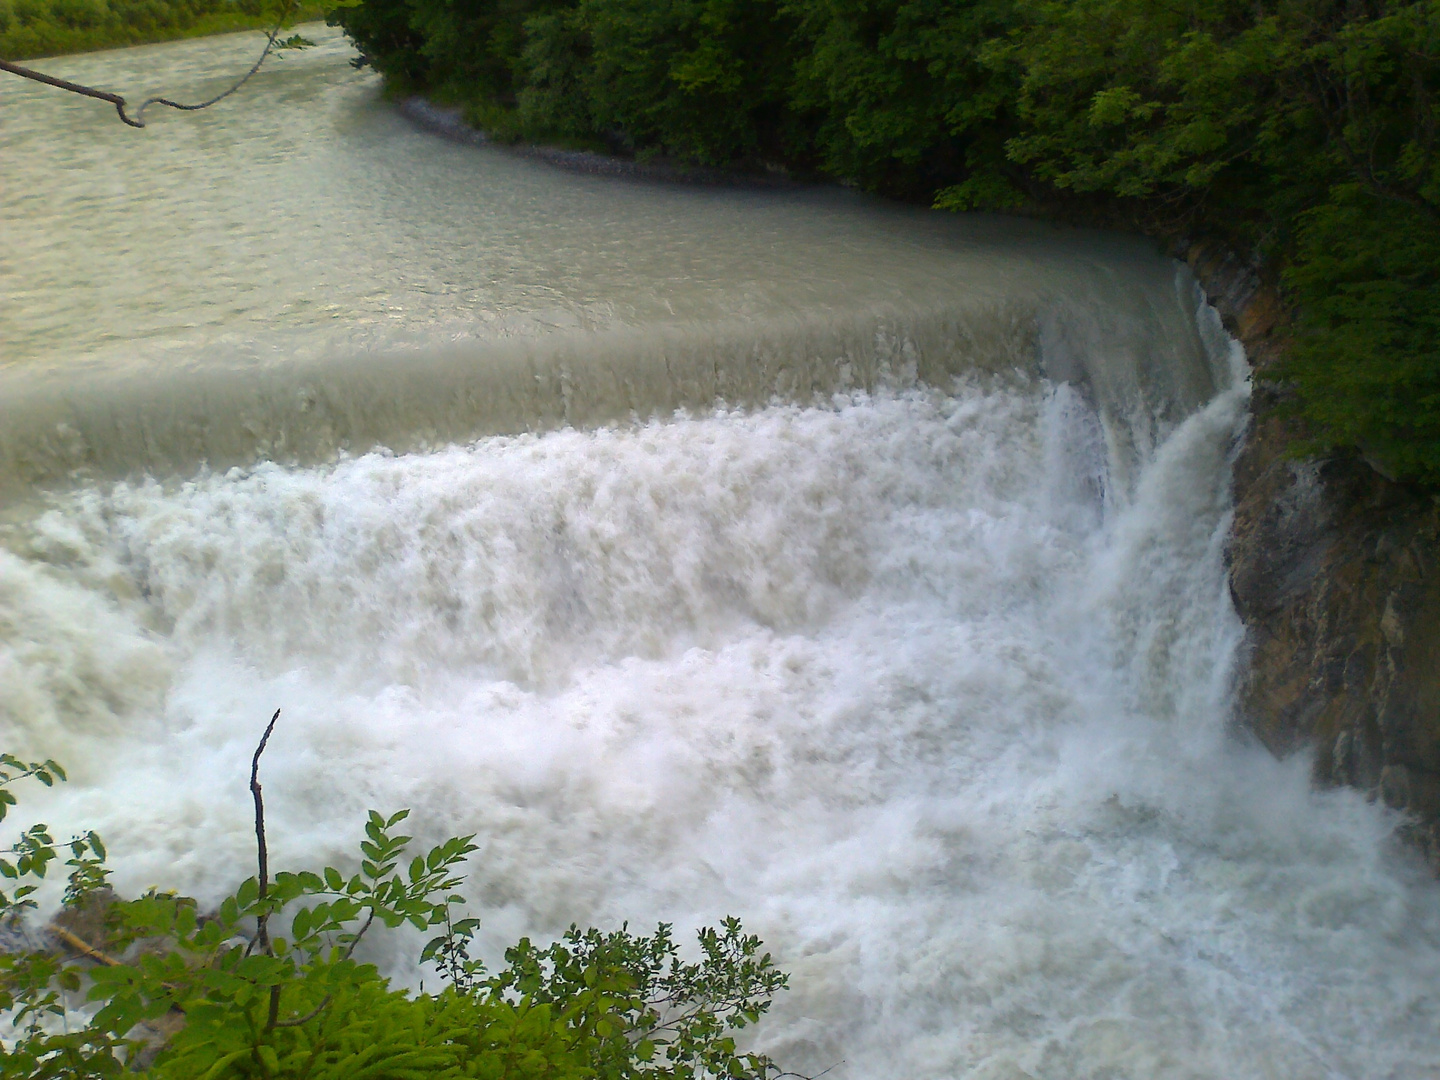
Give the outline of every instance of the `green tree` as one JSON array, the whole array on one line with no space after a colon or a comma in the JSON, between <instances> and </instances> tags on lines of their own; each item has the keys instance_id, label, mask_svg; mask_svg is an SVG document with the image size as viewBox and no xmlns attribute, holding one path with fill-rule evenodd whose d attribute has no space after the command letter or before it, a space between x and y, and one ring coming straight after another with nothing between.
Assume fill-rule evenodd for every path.
<instances>
[{"instance_id":1,"label":"green tree","mask_svg":"<svg viewBox=\"0 0 1440 1080\"><path fill-rule=\"evenodd\" d=\"M977 204L1011 207L1020 204L1021 171L1005 158L1005 140L1013 133L1015 89L1011 80L984 63L986 44L1012 27L1015 11L1011 0L786 0L784 7L798 19L794 108L813 119L818 160L828 173L857 180L866 188L931 200L941 188L945 204L961 210Z\"/></svg>"}]
</instances>

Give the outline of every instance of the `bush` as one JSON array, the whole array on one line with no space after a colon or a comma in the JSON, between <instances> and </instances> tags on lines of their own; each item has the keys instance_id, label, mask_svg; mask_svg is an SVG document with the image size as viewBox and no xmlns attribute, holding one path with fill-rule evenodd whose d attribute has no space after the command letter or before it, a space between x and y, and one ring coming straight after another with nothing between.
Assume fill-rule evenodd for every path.
<instances>
[{"instance_id":1,"label":"bush","mask_svg":"<svg viewBox=\"0 0 1440 1080\"><path fill-rule=\"evenodd\" d=\"M327 16L330 24L342 26L358 50L357 65L368 65L384 76L394 88L402 91L430 86L430 65L422 50L424 39L411 24L411 10L406 0L367 0L363 4L335 9Z\"/></svg>"},{"instance_id":2,"label":"bush","mask_svg":"<svg viewBox=\"0 0 1440 1080\"><path fill-rule=\"evenodd\" d=\"M152 891L134 900L115 900L107 890L104 846L93 833L71 840L65 913L103 911L101 941L85 941L65 931L86 962L66 961L50 951L0 955L0 1012L11 1018L16 1034L0 1048L0 1073L9 1078L82 1080L142 1073L157 1080L421 1080L469 1077L499 1080L770 1078L779 1071L765 1056L738 1051L731 1033L759 1020L787 979L734 918L699 932L700 960L684 963L668 924L648 936L577 929L545 949L523 940L506 952L506 967L492 974L468 955L476 920L458 917L457 868L476 849L471 837L456 837L407 859L411 838L394 832L408 815L369 813L356 874L335 869L269 875L258 767L263 739L252 772L260 871L203 916L192 899ZM356 950L377 922L393 929L405 924L435 933L420 958L438 970L445 988L435 995L393 988L374 966L356 960ZM27 830L0 864L0 874L18 885L0 893L0 912L12 924L33 909L36 884L63 853L42 824ZM16 800L9 787L28 777L48 785L65 778L54 762L24 762L0 756L0 820ZM80 996L99 1007L87 1015L74 1012Z\"/></svg>"},{"instance_id":3,"label":"bush","mask_svg":"<svg viewBox=\"0 0 1440 1080\"><path fill-rule=\"evenodd\" d=\"M1284 280L1299 314L1295 344L1285 370L1302 391L1309 411L1335 439L1356 444L1391 473L1440 487L1440 219L1413 206L1376 198L1351 185L1339 189L1328 203L1302 216L1298 249Z\"/></svg>"},{"instance_id":4,"label":"bush","mask_svg":"<svg viewBox=\"0 0 1440 1080\"><path fill-rule=\"evenodd\" d=\"M571 33L578 33L587 59L583 72L572 84L583 93L593 125L600 131L620 130L634 146L709 165L782 158L791 154L781 124L790 85L789 22L770 0L582 0L570 18ZM527 57L534 65L538 49Z\"/></svg>"},{"instance_id":5,"label":"bush","mask_svg":"<svg viewBox=\"0 0 1440 1080\"><path fill-rule=\"evenodd\" d=\"M1005 142L1014 132L1014 80L985 62L986 47L1015 24L1013 0L966 0L956 3L918 0L795 0L787 8L799 15L794 109L811 119L819 162L829 174L855 179L866 188L930 200L942 187L951 189L947 198L961 209L976 202L1013 207L1019 200L1020 171L1006 159Z\"/></svg>"}]
</instances>

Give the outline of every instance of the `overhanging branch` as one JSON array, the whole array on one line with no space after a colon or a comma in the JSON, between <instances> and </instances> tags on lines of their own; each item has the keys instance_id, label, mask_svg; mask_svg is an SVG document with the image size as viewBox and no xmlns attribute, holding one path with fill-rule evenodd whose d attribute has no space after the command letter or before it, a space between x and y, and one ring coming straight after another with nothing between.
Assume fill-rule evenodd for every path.
<instances>
[{"instance_id":1,"label":"overhanging branch","mask_svg":"<svg viewBox=\"0 0 1440 1080\"><path fill-rule=\"evenodd\" d=\"M145 128L144 112L151 105L159 105L183 111L198 111L209 107L235 93L255 75L276 46L279 34L294 12L296 0L289 0L274 28L267 33L267 39L261 54L247 72L220 94L199 103L181 103L165 97L151 97L143 101L132 117L129 113L126 98L122 95L56 77L0 58L0 70L33 81L114 105L121 121L130 127Z\"/></svg>"}]
</instances>

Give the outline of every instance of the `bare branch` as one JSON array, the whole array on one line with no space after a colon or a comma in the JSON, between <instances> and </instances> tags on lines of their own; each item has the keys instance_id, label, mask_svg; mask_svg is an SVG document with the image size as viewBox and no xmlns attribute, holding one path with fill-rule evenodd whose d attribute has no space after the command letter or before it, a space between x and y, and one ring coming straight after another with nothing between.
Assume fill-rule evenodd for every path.
<instances>
[{"instance_id":1,"label":"bare branch","mask_svg":"<svg viewBox=\"0 0 1440 1080\"><path fill-rule=\"evenodd\" d=\"M0 70L47 85L85 96L111 103L115 106L122 122L133 127L144 127L143 120L133 119L127 114L125 98L123 96L59 78L4 60L0 60Z\"/></svg>"},{"instance_id":2,"label":"bare branch","mask_svg":"<svg viewBox=\"0 0 1440 1080\"><path fill-rule=\"evenodd\" d=\"M269 1025L272 1028L298 1027L318 1016L331 1002L332 996L327 994L315 1008L304 1016L281 1021L277 1021Z\"/></svg>"},{"instance_id":3,"label":"bare branch","mask_svg":"<svg viewBox=\"0 0 1440 1080\"><path fill-rule=\"evenodd\" d=\"M289 0L277 23L268 33L265 45L259 57L248 71L223 92L203 102L191 104L181 103L165 97L151 97L143 101L132 117L128 112L128 103L122 95L63 79L5 60L0 60L0 70L24 78L114 105L121 121L130 127L145 128L144 111L153 104L183 111L198 111L209 107L235 93L256 74L275 47L279 34L294 12L296 0Z\"/></svg>"},{"instance_id":4,"label":"bare branch","mask_svg":"<svg viewBox=\"0 0 1440 1080\"><path fill-rule=\"evenodd\" d=\"M268 724L252 758L252 768L249 785L254 801L255 830L257 842L258 882L258 895L262 900L268 896L268 853L265 832L262 787L259 782L258 773L259 762L280 715L281 710L277 709ZM261 935L265 934L262 925Z\"/></svg>"},{"instance_id":5,"label":"bare branch","mask_svg":"<svg viewBox=\"0 0 1440 1080\"><path fill-rule=\"evenodd\" d=\"M268 896L268 851L265 833L262 787L258 775L259 762L280 715L281 710L277 709L268 724L253 756L250 783L255 812L255 831L257 842L258 882L258 899L264 901ZM267 925L269 913L263 910L257 919L257 939L263 952L268 955L272 954ZM278 1021L281 987L277 985L271 987L266 1031L273 1029Z\"/></svg>"},{"instance_id":6,"label":"bare branch","mask_svg":"<svg viewBox=\"0 0 1440 1080\"><path fill-rule=\"evenodd\" d=\"M354 953L363 938L374 922L375 916L375 909L371 907L366 920L354 937L349 943L344 955L344 959L349 959Z\"/></svg>"}]
</instances>

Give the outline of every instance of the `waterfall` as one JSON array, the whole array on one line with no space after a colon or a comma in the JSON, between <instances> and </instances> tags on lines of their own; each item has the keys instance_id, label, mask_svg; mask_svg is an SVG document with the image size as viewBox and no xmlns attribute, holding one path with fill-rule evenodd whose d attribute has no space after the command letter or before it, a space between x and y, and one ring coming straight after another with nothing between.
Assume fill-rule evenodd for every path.
<instances>
[{"instance_id":1,"label":"waterfall","mask_svg":"<svg viewBox=\"0 0 1440 1080\"><path fill-rule=\"evenodd\" d=\"M1395 818L1352 791L1313 791L1304 756L1280 763L1229 732L1232 687L1244 644L1225 581L1231 463L1247 424L1248 370L1184 270L1135 240L988 218L948 218L878 206L846 194L682 191L564 176L492 151L431 142L385 109L333 36L320 47L256 78L265 123L241 111L157 124L148 150L97 127L61 141L54 116L0 129L0 152L51 182L0 190L8 241L0 258L0 595L0 730L6 750L61 758L73 780L24 804L22 818L104 835L122 892L162 884L213 902L251 863L248 761L264 719L284 708L265 760L272 866L287 870L349 859L366 810L408 808L419 841L476 833L467 887L490 956L522 934L547 938L572 923L693 926L739 914L793 978L753 1040L791 1069L855 1079L1412 1078L1440 1070L1440 895L1419 864L1389 842ZM67 74L204 81L223 40L68 60ZM217 172L213 196L160 174L168 204L137 194L158 146L183 176ZM58 160L106 147L111 186L83 192ZM398 980L418 982L415 940L398 933L370 955ZM69 298L56 284L63 264L86 278Z\"/></svg>"}]
</instances>

